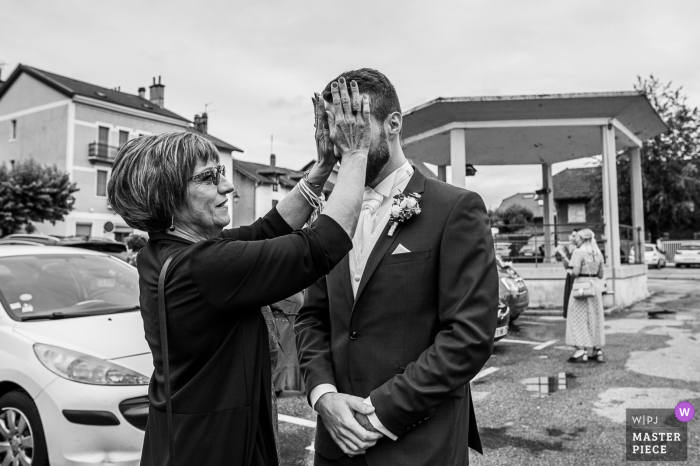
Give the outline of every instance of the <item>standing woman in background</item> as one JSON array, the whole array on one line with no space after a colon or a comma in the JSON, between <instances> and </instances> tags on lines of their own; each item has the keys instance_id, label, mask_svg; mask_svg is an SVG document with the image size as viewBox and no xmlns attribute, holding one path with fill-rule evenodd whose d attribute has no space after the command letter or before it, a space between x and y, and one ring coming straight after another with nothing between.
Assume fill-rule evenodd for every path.
<instances>
[{"instance_id":1,"label":"standing woman in background","mask_svg":"<svg viewBox=\"0 0 700 466\"><path fill-rule=\"evenodd\" d=\"M579 231L574 241L577 247L573 252L569 264L571 268L570 273L574 279L573 288L569 301L569 307L566 325L566 344L577 348L576 352L567 360L571 362L584 362L589 359L587 349L591 349L592 353L590 359L603 363L602 347L605 343L604 330L604 313L600 278L603 278L604 269L603 256L595 241L594 234L590 229L584 229ZM589 287L593 289L591 293L579 293ZM587 286L589 281L591 285Z\"/></svg>"}]
</instances>

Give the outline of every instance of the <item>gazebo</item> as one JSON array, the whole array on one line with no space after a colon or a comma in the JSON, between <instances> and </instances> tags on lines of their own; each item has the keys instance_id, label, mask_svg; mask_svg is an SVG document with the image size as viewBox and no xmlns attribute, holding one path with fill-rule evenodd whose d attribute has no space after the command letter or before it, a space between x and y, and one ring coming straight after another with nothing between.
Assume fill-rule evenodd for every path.
<instances>
[{"instance_id":1,"label":"gazebo","mask_svg":"<svg viewBox=\"0 0 700 466\"><path fill-rule=\"evenodd\" d=\"M542 165L542 177L545 239L552 238L555 210L552 188L552 164L602 154L603 213L608 305L627 306L647 296L646 269L643 260L644 227L642 179L640 149L645 141L666 131L667 127L642 92L611 92L513 96L439 98L404 112L402 143L406 156L414 160L437 165L439 178L445 182L448 165L452 167L452 184L467 188L466 165ZM631 163L631 183L632 214L636 260L634 265L621 266L616 155L620 151L629 151ZM560 305L565 275L561 266L522 269L528 281L534 305L546 306ZM545 262L552 262L552 241L545 241Z\"/></svg>"}]
</instances>

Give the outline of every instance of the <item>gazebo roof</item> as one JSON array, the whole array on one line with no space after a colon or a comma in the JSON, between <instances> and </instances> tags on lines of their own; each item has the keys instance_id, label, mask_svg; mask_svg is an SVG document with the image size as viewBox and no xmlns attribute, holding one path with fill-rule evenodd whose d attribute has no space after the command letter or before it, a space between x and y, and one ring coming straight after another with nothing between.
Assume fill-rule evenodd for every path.
<instances>
[{"instance_id":1,"label":"gazebo roof","mask_svg":"<svg viewBox=\"0 0 700 466\"><path fill-rule=\"evenodd\" d=\"M642 92L623 92L476 97L439 98L404 112L402 145L408 158L438 165L450 165L450 130L466 128L466 162L477 165L534 164L553 163L601 154L601 126L611 124L616 128L616 149L640 146L642 142L666 131L667 127Z\"/></svg>"}]
</instances>

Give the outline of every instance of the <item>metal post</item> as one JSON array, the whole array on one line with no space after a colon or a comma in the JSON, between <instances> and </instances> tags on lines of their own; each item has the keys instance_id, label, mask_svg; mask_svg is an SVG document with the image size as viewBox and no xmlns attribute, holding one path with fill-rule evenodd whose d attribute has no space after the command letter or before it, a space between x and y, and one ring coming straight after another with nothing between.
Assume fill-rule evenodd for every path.
<instances>
[{"instance_id":1,"label":"metal post","mask_svg":"<svg viewBox=\"0 0 700 466\"><path fill-rule=\"evenodd\" d=\"M554 223L554 211L555 209L553 195L553 181L551 164L542 164L542 181L544 193L543 203L544 227L544 241L545 255L543 263L549 263L553 262L552 245L552 232L551 228Z\"/></svg>"},{"instance_id":2,"label":"metal post","mask_svg":"<svg viewBox=\"0 0 700 466\"><path fill-rule=\"evenodd\" d=\"M466 185L466 131L465 129L452 129L450 132L450 149L452 172L452 185L464 188Z\"/></svg>"},{"instance_id":3,"label":"metal post","mask_svg":"<svg viewBox=\"0 0 700 466\"><path fill-rule=\"evenodd\" d=\"M644 224L643 193L641 157L640 147L636 147L629 150L630 162L630 177L633 229L634 233L635 261L636 264L643 264L645 236Z\"/></svg>"}]
</instances>

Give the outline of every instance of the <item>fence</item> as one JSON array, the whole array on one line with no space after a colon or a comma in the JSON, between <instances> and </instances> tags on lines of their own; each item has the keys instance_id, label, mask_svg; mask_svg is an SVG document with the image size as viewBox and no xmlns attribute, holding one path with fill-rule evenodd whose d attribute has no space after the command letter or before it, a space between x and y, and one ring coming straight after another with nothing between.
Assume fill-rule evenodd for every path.
<instances>
[{"instance_id":1,"label":"fence","mask_svg":"<svg viewBox=\"0 0 700 466\"><path fill-rule=\"evenodd\" d=\"M676 240L672 241L662 241L666 259L668 263L673 263L676 252L680 247L682 245L692 244L696 245L700 245L700 240Z\"/></svg>"}]
</instances>

